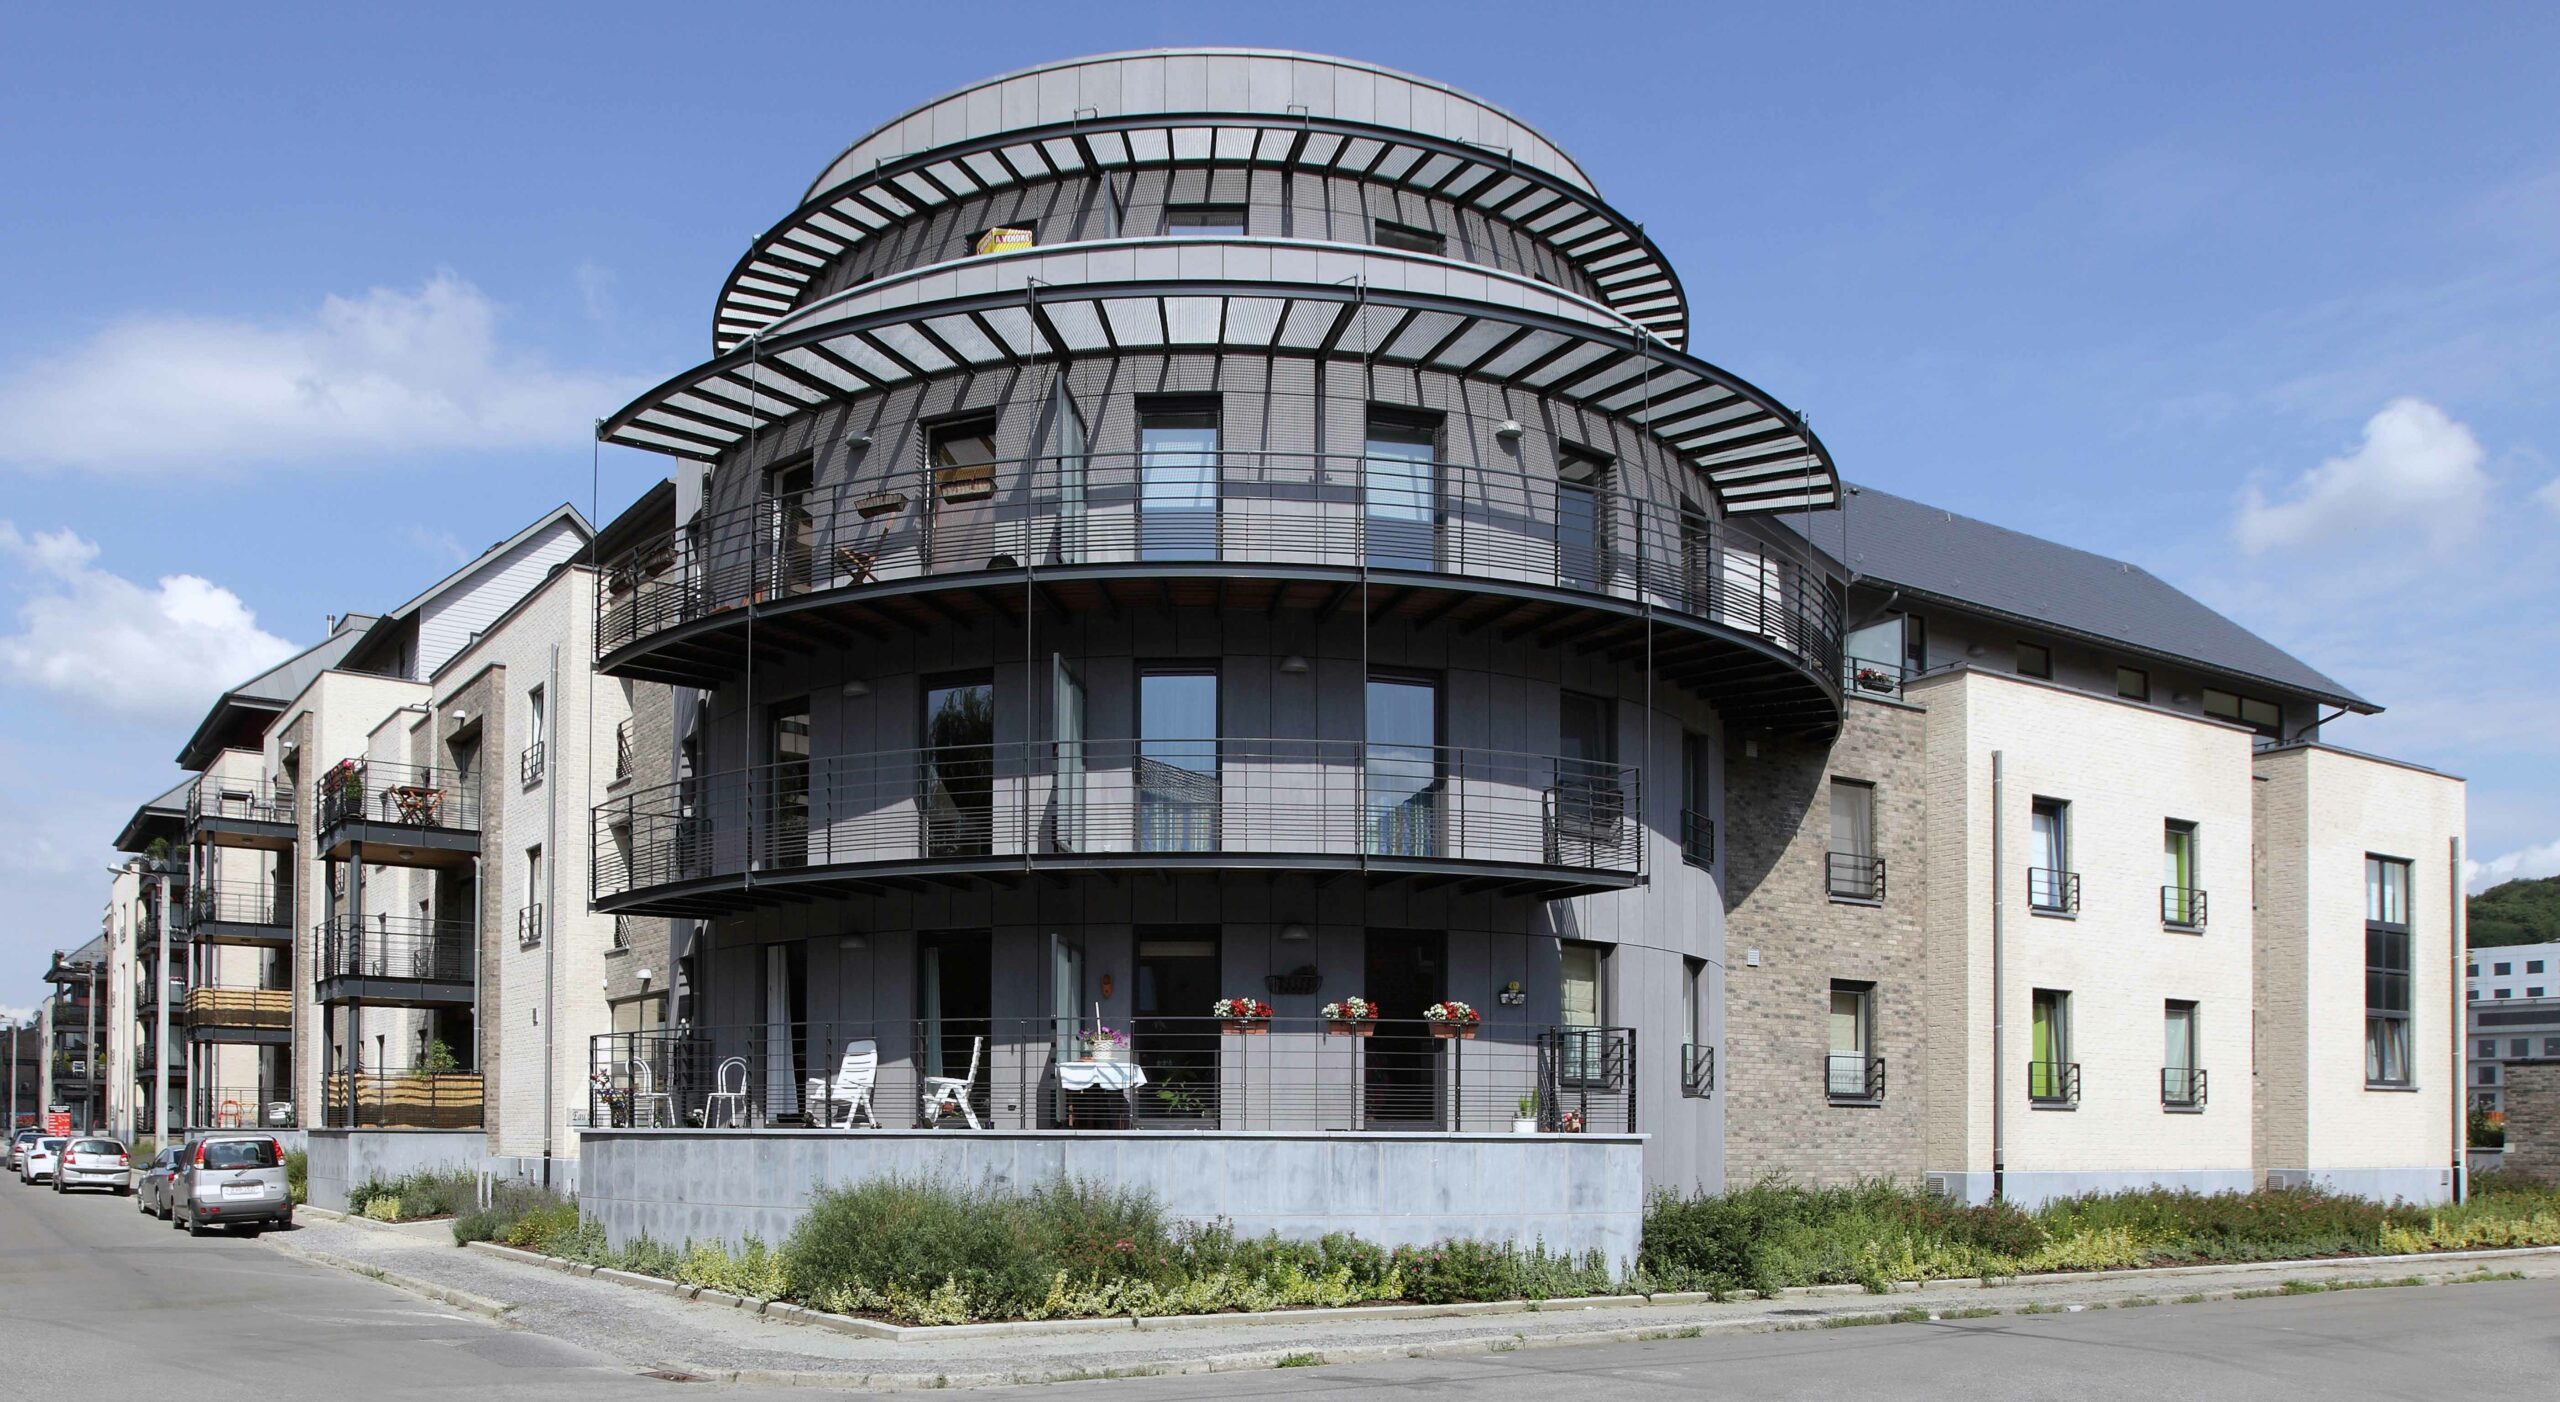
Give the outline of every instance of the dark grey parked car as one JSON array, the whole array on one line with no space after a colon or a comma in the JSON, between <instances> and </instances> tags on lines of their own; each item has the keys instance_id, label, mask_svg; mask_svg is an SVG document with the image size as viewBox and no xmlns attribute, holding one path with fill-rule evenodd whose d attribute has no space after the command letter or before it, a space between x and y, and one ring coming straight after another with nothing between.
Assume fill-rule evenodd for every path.
<instances>
[{"instance_id":1,"label":"dark grey parked car","mask_svg":"<svg viewBox=\"0 0 2560 1402\"><path fill-rule=\"evenodd\" d=\"M277 1140L261 1135L206 1138L192 1146L168 1188L173 1225L182 1226L194 1237L222 1227L238 1227L254 1233L266 1227L290 1227L292 1210L283 1155Z\"/></svg>"},{"instance_id":2,"label":"dark grey parked car","mask_svg":"<svg viewBox=\"0 0 2560 1402\"><path fill-rule=\"evenodd\" d=\"M192 1145L175 1145L160 1150L136 1177L134 1195L138 1210L165 1221L171 1218L171 1184L183 1163L192 1153Z\"/></svg>"}]
</instances>

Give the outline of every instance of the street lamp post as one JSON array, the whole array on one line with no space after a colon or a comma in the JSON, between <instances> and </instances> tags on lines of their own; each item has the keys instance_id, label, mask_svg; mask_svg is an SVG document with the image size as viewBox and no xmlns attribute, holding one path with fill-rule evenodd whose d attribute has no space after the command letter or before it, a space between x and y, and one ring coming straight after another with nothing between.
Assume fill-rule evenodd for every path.
<instances>
[{"instance_id":1,"label":"street lamp post","mask_svg":"<svg viewBox=\"0 0 2560 1402\"><path fill-rule=\"evenodd\" d=\"M160 981L155 1002L155 1058L153 1124L155 1146L168 1143L168 1108L170 1047L169 988L171 980L170 945L171 904L169 863L166 858L154 859L153 869L158 881L159 908L157 977Z\"/></svg>"}]
</instances>

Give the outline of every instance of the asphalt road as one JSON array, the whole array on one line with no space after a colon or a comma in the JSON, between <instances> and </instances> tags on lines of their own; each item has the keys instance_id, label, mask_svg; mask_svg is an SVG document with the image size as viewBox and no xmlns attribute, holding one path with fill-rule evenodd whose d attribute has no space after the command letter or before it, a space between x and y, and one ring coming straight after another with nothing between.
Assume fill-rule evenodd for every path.
<instances>
[{"instance_id":1,"label":"asphalt road","mask_svg":"<svg viewBox=\"0 0 2560 1402\"><path fill-rule=\"evenodd\" d=\"M1361 1399L1417 1393L1475 1402L1553 1402L1558 1397L1779 1399L1856 1397L1991 1402L2014 1398L2124 1399L2462 1398L2467 1402L2560 1395L2560 1278L2339 1292L2308 1296L1515 1352L1498 1355L1083 1383L1006 1391L1062 1402L1086 1396L1152 1402L1218 1398ZM239 1237L194 1240L134 1211L130 1199L23 1188L0 1179L0 1368L9 1377L113 1379L118 1396L255 1397L267 1402L472 1398L826 1397L818 1388L736 1388L645 1379L628 1363L549 1336L499 1325Z\"/></svg>"}]
</instances>

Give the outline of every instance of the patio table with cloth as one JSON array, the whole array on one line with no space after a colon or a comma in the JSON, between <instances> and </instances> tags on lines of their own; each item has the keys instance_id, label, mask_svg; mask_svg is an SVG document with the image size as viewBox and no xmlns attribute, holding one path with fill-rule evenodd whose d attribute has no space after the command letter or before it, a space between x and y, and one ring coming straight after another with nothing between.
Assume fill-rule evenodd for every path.
<instances>
[{"instance_id":1,"label":"patio table with cloth","mask_svg":"<svg viewBox=\"0 0 2560 1402\"><path fill-rule=\"evenodd\" d=\"M1067 1092L1112 1091L1121 1095L1132 1125L1136 1114L1135 1091L1148 1083L1144 1071L1134 1063L1122 1061L1061 1060L1056 1065L1060 1087Z\"/></svg>"}]
</instances>

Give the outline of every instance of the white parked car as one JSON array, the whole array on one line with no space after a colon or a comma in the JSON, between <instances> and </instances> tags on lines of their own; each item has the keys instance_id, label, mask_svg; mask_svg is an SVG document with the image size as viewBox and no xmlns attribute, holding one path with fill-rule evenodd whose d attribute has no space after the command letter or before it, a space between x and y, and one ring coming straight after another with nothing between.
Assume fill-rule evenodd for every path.
<instances>
[{"instance_id":1,"label":"white parked car","mask_svg":"<svg viewBox=\"0 0 2560 1402\"><path fill-rule=\"evenodd\" d=\"M103 1137L76 1137L69 1140L60 1157L53 1180L54 1189L60 1194L75 1188L104 1187L121 1196L131 1191L130 1159L127 1147L115 1139Z\"/></svg>"},{"instance_id":2,"label":"white parked car","mask_svg":"<svg viewBox=\"0 0 2560 1402\"><path fill-rule=\"evenodd\" d=\"M63 1137L40 1137L28 1142L21 1157L19 1172L22 1185L51 1181L57 1169L62 1151L68 1141Z\"/></svg>"}]
</instances>

